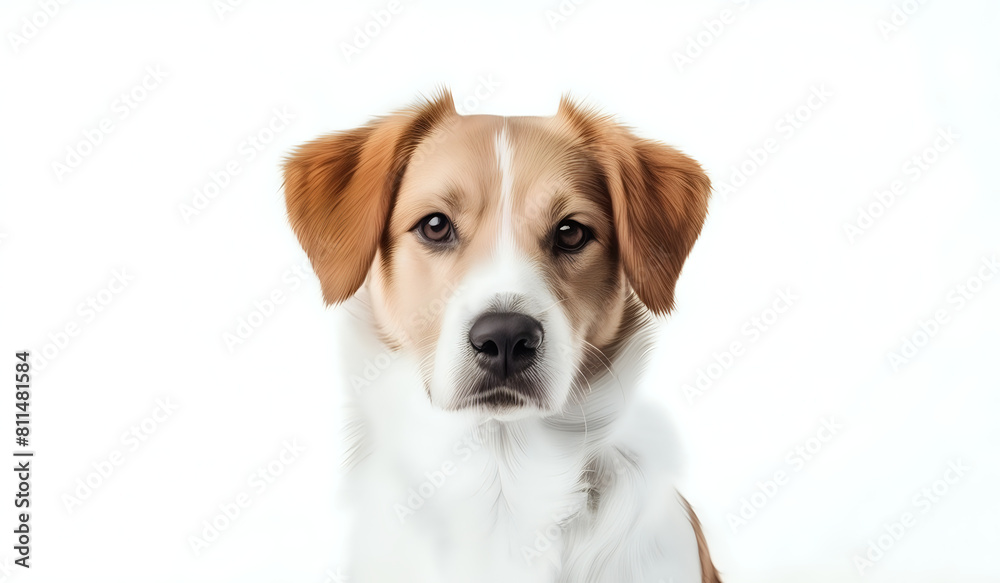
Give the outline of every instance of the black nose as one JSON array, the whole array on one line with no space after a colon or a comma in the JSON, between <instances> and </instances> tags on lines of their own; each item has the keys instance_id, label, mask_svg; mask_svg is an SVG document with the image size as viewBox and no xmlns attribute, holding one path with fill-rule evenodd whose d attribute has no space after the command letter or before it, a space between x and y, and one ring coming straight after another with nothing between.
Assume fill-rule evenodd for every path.
<instances>
[{"instance_id":1,"label":"black nose","mask_svg":"<svg viewBox=\"0 0 1000 583\"><path fill-rule=\"evenodd\" d=\"M506 312L508 313L490 313L480 316L471 327L469 334L470 343L479 355L479 365L503 380L525 369L534 362L538 348L542 341L543 331L540 322L524 314Z\"/></svg>"}]
</instances>

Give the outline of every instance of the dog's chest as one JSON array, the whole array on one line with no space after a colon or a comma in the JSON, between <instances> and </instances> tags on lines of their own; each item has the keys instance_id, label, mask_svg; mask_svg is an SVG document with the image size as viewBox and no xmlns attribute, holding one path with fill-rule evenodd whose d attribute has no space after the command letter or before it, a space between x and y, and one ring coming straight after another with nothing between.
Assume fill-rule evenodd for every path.
<instances>
[{"instance_id":1,"label":"dog's chest","mask_svg":"<svg viewBox=\"0 0 1000 583\"><path fill-rule=\"evenodd\" d=\"M370 556L360 568L372 574L358 580L392 581L400 568L408 569L406 581L487 581L500 580L553 581L567 541L588 524L588 488L583 449L531 423L515 426L471 427L443 422L434 425L433 435L425 435L378 449L358 468L352 480L361 498L355 556L363 559L369 553L365 548L379 548L380 558Z\"/></svg>"},{"instance_id":2,"label":"dog's chest","mask_svg":"<svg viewBox=\"0 0 1000 583\"><path fill-rule=\"evenodd\" d=\"M356 385L350 409L357 413L349 447L358 449L358 464L346 475L342 500L352 509L348 545L340 559L357 582L458 583L476 582L573 583L580 581L698 581L697 548L686 516L671 502L672 484L647 454L641 465L628 452L634 442L665 442L650 425L628 418L620 423L641 434L642 438L622 441L601 424L602 415L587 414L585 424L563 424L538 418L480 424L460 412L434 409L422 389L416 364L404 355L385 357L392 363ZM595 382L592 390L616 403L625 375L613 375L613 392ZM381 350L358 342L351 345L356 353L352 365Z\"/></svg>"}]
</instances>

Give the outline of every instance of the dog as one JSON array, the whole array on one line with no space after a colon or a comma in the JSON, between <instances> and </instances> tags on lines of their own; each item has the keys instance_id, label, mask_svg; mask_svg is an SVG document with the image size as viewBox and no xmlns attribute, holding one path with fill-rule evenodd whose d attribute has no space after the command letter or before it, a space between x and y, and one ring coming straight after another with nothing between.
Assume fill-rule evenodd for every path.
<instances>
[{"instance_id":1,"label":"dog","mask_svg":"<svg viewBox=\"0 0 1000 583\"><path fill-rule=\"evenodd\" d=\"M711 185L700 164L672 147L641 138L609 117L563 96L554 117L459 116L450 93L445 91L355 129L327 135L299 147L284 161L284 186L289 222L316 271L326 305L346 303L344 345L346 370L369 369L347 380L346 464L342 498L348 509L343 555L350 581L428 583L541 582L588 583L659 582L720 582L695 513L674 488L678 460L668 424L635 390L651 344L655 318L673 310L675 284L706 217Z\"/></svg>"}]
</instances>

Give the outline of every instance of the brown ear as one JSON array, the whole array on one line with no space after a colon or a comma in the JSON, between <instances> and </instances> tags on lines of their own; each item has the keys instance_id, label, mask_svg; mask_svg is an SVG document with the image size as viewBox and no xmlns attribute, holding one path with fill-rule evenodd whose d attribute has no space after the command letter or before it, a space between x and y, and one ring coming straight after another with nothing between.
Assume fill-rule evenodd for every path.
<instances>
[{"instance_id":1,"label":"brown ear","mask_svg":"<svg viewBox=\"0 0 1000 583\"><path fill-rule=\"evenodd\" d=\"M573 126L604 172L611 200L620 255L627 278L639 298L650 310L659 315L669 312L673 307L674 288L684 262L699 234L705 218L711 188L710 181L698 163L672 147L654 141L639 139L627 129L591 110L582 109L563 97L558 113Z\"/></svg>"},{"instance_id":2,"label":"brown ear","mask_svg":"<svg viewBox=\"0 0 1000 583\"><path fill-rule=\"evenodd\" d=\"M328 305L342 302L352 296L363 284L377 252L394 200L396 188L410 156L422 138L445 117L456 114L451 94L443 90L436 98L374 121L360 128L328 135L298 147L284 163L285 196L290 223L320 280L324 299Z\"/></svg>"}]
</instances>

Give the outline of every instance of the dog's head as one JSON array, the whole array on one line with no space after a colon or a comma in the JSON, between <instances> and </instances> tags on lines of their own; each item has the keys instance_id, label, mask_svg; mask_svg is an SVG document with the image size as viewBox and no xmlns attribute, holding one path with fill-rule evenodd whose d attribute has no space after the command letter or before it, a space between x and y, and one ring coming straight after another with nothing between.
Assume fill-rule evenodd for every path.
<instances>
[{"instance_id":1,"label":"dog's head","mask_svg":"<svg viewBox=\"0 0 1000 583\"><path fill-rule=\"evenodd\" d=\"M563 100L555 117L459 116L448 93L435 99L376 120L360 128L323 137L300 147L285 164L285 188L290 221L318 276L328 305L350 298L368 280L379 330L389 344L417 355L426 390L432 403L443 409L476 409L498 419L558 413L585 379L588 359L612 349L628 331L630 304L638 300L657 315L672 310L675 281L705 219L710 183L697 162L668 146L639 138L608 118Z\"/></svg>"}]
</instances>

